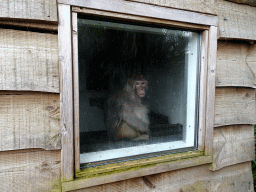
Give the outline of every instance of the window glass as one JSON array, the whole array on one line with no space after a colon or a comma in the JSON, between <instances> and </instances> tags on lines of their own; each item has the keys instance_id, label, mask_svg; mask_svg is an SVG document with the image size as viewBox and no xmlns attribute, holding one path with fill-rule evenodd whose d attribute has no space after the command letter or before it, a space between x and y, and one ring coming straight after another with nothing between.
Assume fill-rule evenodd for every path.
<instances>
[{"instance_id":1,"label":"window glass","mask_svg":"<svg viewBox=\"0 0 256 192\"><path fill-rule=\"evenodd\" d=\"M79 84L80 142L80 160L82 164L86 163L103 162L109 160L117 160L121 158L135 158L144 155L153 155L160 152L169 152L176 150L196 148L197 119L199 98L198 97L200 38L200 33L163 27L132 24L78 18Z\"/></svg>"}]
</instances>

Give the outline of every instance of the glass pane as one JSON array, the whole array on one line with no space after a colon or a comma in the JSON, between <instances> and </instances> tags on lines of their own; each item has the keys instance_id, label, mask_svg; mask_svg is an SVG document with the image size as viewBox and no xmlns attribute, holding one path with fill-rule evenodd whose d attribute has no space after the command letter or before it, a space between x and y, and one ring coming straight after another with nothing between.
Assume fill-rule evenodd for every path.
<instances>
[{"instance_id":1,"label":"glass pane","mask_svg":"<svg viewBox=\"0 0 256 192\"><path fill-rule=\"evenodd\" d=\"M190 147L195 147L196 137L198 88L200 41L200 34L196 32L177 30L155 27L85 19L78 19L79 83L80 137L80 151L81 163L95 162L125 157L133 157L139 155Z\"/></svg>"}]
</instances>

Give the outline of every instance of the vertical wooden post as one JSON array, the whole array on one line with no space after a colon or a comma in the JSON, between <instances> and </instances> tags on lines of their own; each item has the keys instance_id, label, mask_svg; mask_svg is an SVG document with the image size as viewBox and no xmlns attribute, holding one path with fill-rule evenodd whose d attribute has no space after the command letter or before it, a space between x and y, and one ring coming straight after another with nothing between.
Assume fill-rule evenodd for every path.
<instances>
[{"instance_id":1,"label":"vertical wooden post","mask_svg":"<svg viewBox=\"0 0 256 192\"><path fill-rule=\"evenodd\" d=\"M72 57L71 24L71 9L70 5L58 4L58 14L59 19L58 32L59 54L60 67L61 77L60 91L60 95L61 119L62 145L61 156L61 177L62 181L69 181L74 179L74 155L73 132L73 90L72 67Z\"/></svg>"},{"instance_id":2,"label":"vertical wooden post","mask_svg":"<svg viewBox=\"0 0 256 192\"><path fill-rule=\"evenodd\" d=\"M199 119L198 138L198 149L202 151L205 150L205 129L206 121L205 123L206 109L206 98L207 92L206 94L207 88L206 83L205 83L207 79L207 63L208 50L209 32L208 30L204 30L202 34L201 56L200 75L200 94L199 113Z\"/></svg>"},{"instance_id":3,"label":"vertical wooden post","mask_svg":"<svg viewBox=\"0 0 256 192\"><path fill-rule=\"evenodd\" d=\"M75 156L75 168L76 172L79 172L80 170L80 143L79 120L79 81L78 62L78 34L77 17L77 13L73 12L72 15L72 23L73 51L73 66L74 86L74 132Z\"/></svg>"},{"instance_id":4,"label":"vertical wooden post","mask_svg":"<svg viewBox=\"0 0 256 192\"><path fill-rule=\"evenodd\" d=\"M208 75L207 82L207 91L206 118L206 130L205 139L206 137L205 144L205 155L212 155L213 139L214 120L215 112L214 114L215 102L215 81L216 67L217 47L217 27L213 26L211 26L209 30L209 35L208 56L208 68L207 77Z\"/></svg>"}]
</instances>

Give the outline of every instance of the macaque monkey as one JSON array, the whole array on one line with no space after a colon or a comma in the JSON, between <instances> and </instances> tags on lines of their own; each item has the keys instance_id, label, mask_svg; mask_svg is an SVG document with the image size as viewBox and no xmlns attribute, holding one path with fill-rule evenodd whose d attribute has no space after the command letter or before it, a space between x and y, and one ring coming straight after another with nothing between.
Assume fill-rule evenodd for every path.
<instances>
[{"instance_id":1,"label":"macaque monkey","mask_svg":"<svg viewBox=\"0 0 256 192\"><path fill-rule=\"evenodd\" d=\"M148 87L147 80L141 75L137 75L139 76L134 76L128 80L123 89L111 97L108 102L109 106L108 115L108 128L111 140L130 139L135 141L138 140L147 140L149 137L149 124L148 111L147 107L143 104L143 100L146 96Z\"/></svg>"}]
</instances>

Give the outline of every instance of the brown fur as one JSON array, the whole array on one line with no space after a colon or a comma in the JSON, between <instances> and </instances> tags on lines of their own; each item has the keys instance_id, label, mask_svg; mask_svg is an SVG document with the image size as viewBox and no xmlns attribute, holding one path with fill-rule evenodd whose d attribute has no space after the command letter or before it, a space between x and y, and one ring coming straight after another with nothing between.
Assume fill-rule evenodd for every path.
<instances>
[{"instance_id":1,"label":"brown fur","mask_svg":"<svg viewBox=\"0 0 256 192\"><path fill-rule=\"evenodd\" d=\"M110 134L114 135L115 140L126 138L126 139L130 139L139 140L139 138L143 139L147 139L149 135L149 127L148 110L146 106L142 103L142 99L137 95L136 89L134 85L137 79L130 78L127 82L124 88L116 94L111 97L109 101L109 108L108 127Z\"/></svg>"}]
</instances>

